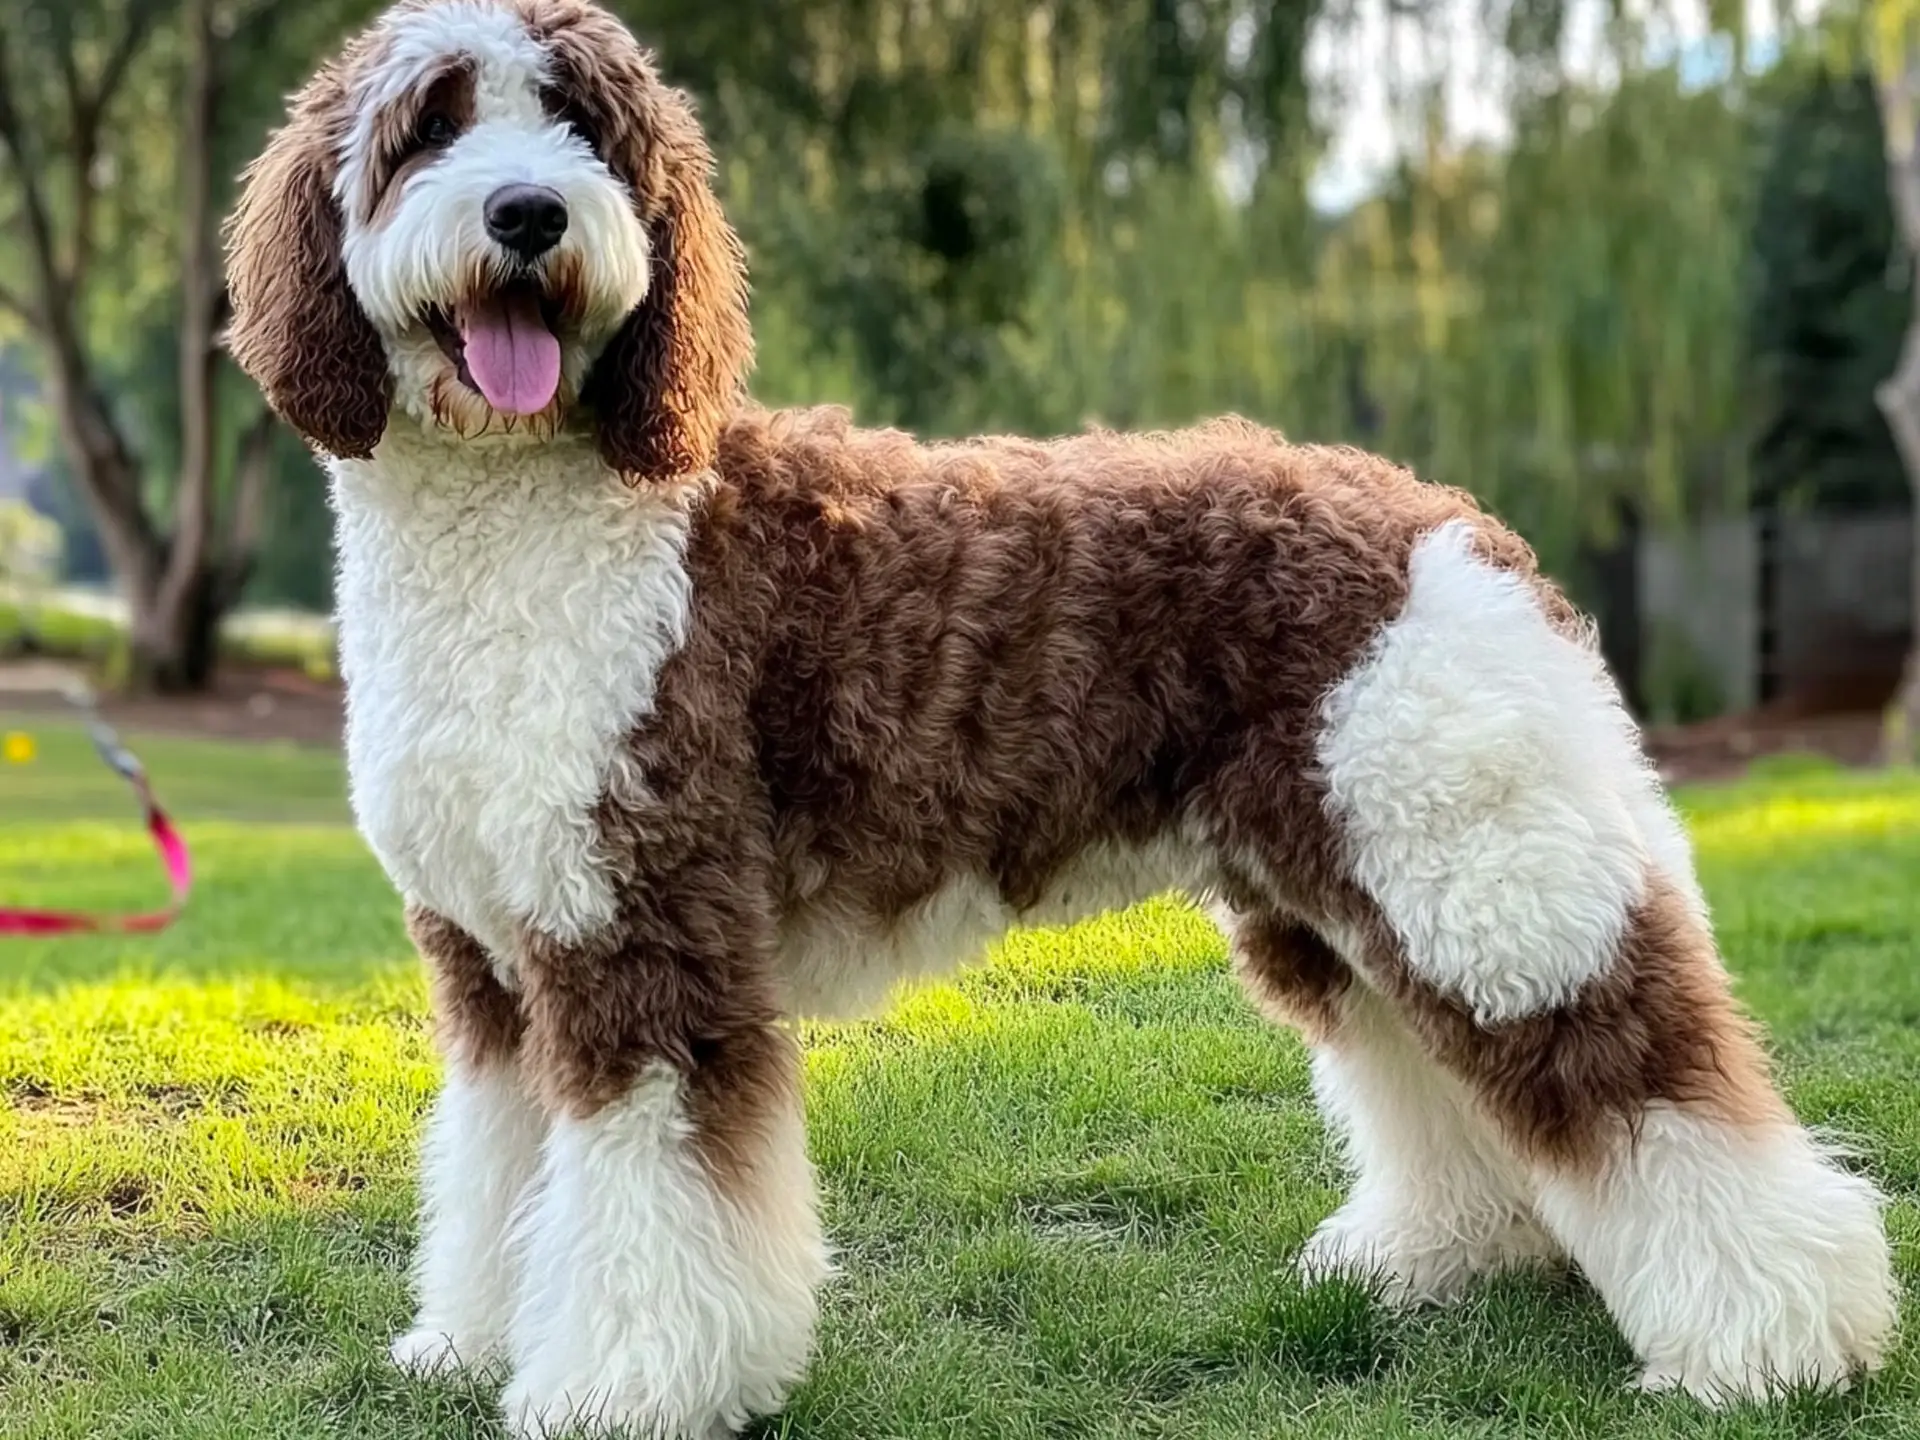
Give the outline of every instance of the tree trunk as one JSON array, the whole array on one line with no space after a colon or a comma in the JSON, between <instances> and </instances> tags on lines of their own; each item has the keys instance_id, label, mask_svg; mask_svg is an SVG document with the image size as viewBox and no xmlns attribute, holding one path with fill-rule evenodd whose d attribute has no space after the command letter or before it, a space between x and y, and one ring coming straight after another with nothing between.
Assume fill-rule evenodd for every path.
<instances>
[{"instance_id":1,"label":"tree trunk","mask_svg":"<svg viewBox=\"0 0 1920 1440\"><path fill-rule=\"evenodd\" d=\"M1882 80L1880 93L1890 189L1897 225L1908 255L1913 309L1896 372L1877 388L1876 398L1892 433L1912 489L1914 534L1912 594L1913 625L1902 682L1887 715L1885 750L1888 763L1911 764L1920 758L1920 49L1907 54L1903 68Z\"/></svg>"},{"instance_id":2,"label":"tree trunk","mask_svg":"<svg viewBox=\"0 0 1920 1440\"><path fill-rule=\"evenodd\" d=\"M191 606L187 592L200 587L212 539L212 513L217 437L215 318L221 288L212 207L211 149L216 94L211 0L183 0L181 22L187 53L179 150L181 247L178 370L181 448L169 557L158 598L167 610L183 615Z\"/></svg>"},{"instance_id":3,"label":"tree trunk","mask_svg":"<svg viewBox=\"0 0 1920 1440\"><path fill-rule=\"evenodd\" d=\"M216 660L218 626L229 599L213 544L213 502L217 464L216 350L214 334L221 287L212 199L211 151L218 94L212 0L185 0L180 14L186 57L180 140L181 294L178 361L181 447L172 529L164 548L164 563L150 593L133 599L129 684L139 689L174 691L203 689L210 682Z\"/></svg>"},{"instance_id":4,"label":"tree trunk","mask_svg":"<svg viewBox=\"0 0 1920 1440\"><path fill-rule=\"evenodd\" d=\"M233 567L213 564L204 545L197 564L182 567L175 545L156 533L139 499L140 473L102 401L93 389L78 350L55 343L51 398L75 481L88 503L129 614L129 665L126 681L134 689L172 692L204 688L212 677L219 620L239 588L228 581ZM249 474L248 485L258 487L260 476ZM248 505L257 508L257 499L247 496Z\"/></svg>"},{"instance_id":5,"label":"tree trunk","mask_svg":"<svg viewBox=\"0 0 1920 1440\"><path fill-rule=\"evenodd\" d=\"M212 679L221 619L236 600L251 562L272 424L264 417L241 439L233 514L223 544L213 535L213 496L219 461L215 334L221 318L221 270L213 196L213 138L219 105L219 44L212 0L133 0L123 15L123 30L92 77L86 77L71 27L56 27L54 38L67 107L64 163L73 188L66 245L42 175L55 175L13 93L9 27L0 24L0 158L11 160L34 292L0 288L0 298L47 346L51 400L73 477L91 512L129 610L129 684L146 689L199 689ZM84 336L84 303L94 256L94 158L112 99L168 4L178 4L185 65L180 106L180 469L170 521L147 511L142 468L99 387Z\"/></svg>"},{"instance_id":6,"label":"tree trunk","mask_svg":"<svg viewBox=\"0 0 1920 1440\"><path fill-rule=\"evenodd\" d=\"M185 586L175 583L133 607L129 639L127 685L136 691L164 693L203 691L212 681L217 661L220 623L226 608L220 575L203 566Z\"/></svg>"},{"instance_id":7,"label":"tree trunk","mask_svg":"<svg viewBox=\"0 0 1920 1440\"><path fill-rule=\"evenodd\" d=\"M127 685L137 690L170 693L203 690L211 684L218 661L221 622L237 603L251 575L264 519L265 489L272 465L272 441L278 427L274 414L263 406L239 439L234 466L232 506L225 525L225 539L217 554L210 545L182 584L174 567L157 563L141 567L152 588L145 596L129 596L131 616Z\"/></svg>"},{"instance_id":8,"label":"tree trunk","mask_svg":"<svg viewBox=\"0 0 1920 1440\"><path fill-rule=\"evenodd\" d=\"M123 13L124 29L91 78L85 75L70 27L55 30L69 131L62 156L73 189L65 245L43 175L53 175L12 88L8 27L0 24L0 160L12 161L33 291L0 286L0 305L21 317L44 344L49 359L50 397L75 483L89 505L130 615L128 682L137 688L174 691L204 688L214 673L220 620L241 594L261 520L273 422L266 413L242 436L236 460L235 499L224 537L215 534L214 509L219 465L216 344L223 299L214 197L213 144L220 101L220 43L213 0L132 0ZM96 382L83 319L95 248L94 160L109 106L163 11L177 4L185 56L179 137L180 300L178 368L182 452L170 517L152 514L144 500L144 470Z\"/></svg>"}]
</instances>

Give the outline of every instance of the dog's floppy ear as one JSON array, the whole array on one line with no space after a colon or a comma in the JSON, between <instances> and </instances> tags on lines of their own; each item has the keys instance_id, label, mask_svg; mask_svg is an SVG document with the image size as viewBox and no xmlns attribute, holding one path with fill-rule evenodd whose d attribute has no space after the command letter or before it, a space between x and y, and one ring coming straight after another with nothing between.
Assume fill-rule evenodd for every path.
<instances>
[{"instance_id":1,"label":"dog's floppy ear","mask_svg":"<svg viewBox=\"0 0 1920 1440\"><path fill-rule=\"evenodd\" d=\"M342 219L332 191L338 130L347 100L336 75L324 70L293 102L289 119L242 176L240 197L226 227L227 267L233 312L225 340L238 365L257 382L274 411L318 448L337 457L368 457L385 431L393 386L381 340L349 287L342 250Z\"/></svg>"},{"instance_id":2,"label":"dog's floppy ear","mask_svg":"<svg viewBox=\"0 0 1920 1440\"><path fill-rule=\"evenodd\" d=\"M654 82L654 104L627 141L642 151L620 167L631 179L652 246L647 293L597 361L587 380L584 397L597 415L602 456L614 469L638 478L684 475L712 466L722 428L740 401L753 356L745 252L711 188L712 157L687 97Z\"/></svg>"}]
</instances>

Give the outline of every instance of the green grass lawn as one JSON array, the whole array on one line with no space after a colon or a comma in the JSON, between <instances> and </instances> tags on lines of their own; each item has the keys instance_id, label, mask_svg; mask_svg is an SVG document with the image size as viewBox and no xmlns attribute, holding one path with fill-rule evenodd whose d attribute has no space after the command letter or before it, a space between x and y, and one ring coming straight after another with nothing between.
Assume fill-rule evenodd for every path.
<instances>
[{"instance_id":1,"label":"green grass lawn","mask_svg":"<svg viewBox=\"0 0 1920 1440\"><path fill-rule=\"evenodd\" d=\"M908 998L884 1022L817 1029L808 1037L812 1145L843 1273L830 1288L812 1376L765 1434L876 1440L952 1437L1888 1437L1920 1436L1920 1342L1905 1340L1882 1376L1853 1393L1711 1416L1683 1399L1633 1394L1631 1358L1590 1292L1574 1279L1504 1279L1447 1311L1389 1314L1352 1286L1302 1291L1290 1276L1291 1252L1338 1199L1340 1177L1309 1099L1302 1047L1256 1019L1225 973L1218 933L1190 911L1161 903L1070 931L1019 935L962 982ZM406 1382L384 1365L383 1345L407 1320L404 1268L413 1236L413 1145L438 1072L425 1030L424 991L385 880L346 824L337 759L308 752L153 741L139 747L192 839L201 887L181 924L152 939L0 940L0 1437L46 1437L475 1437L499 1435L487 1386ZM1803 1115L1847 1134L1887 1191L1910 1305L1920 1263L1920 782L1802 770L1686 798L1741 994L1769 1021L1792 1099ZM42 752L30 766L0 766L0 901L139 906L164 893L158 869L120 791L75 734L35 726Z\"/></svg>"}]
</instances>

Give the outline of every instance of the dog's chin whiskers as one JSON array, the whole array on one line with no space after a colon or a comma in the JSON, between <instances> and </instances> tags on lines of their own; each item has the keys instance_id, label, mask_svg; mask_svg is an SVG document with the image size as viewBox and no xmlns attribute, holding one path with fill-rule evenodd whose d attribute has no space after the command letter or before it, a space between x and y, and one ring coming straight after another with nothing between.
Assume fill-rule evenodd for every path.
<instances>
[{"instance_id":1,"label":"dog's chin whiskers","mask_svg":"<svg viewBox=\"0 0 1920 1440\"><path fill-rule=\"evenodd\" d=\"M542 442L554 440L563 429L572 406L564 390L547 409L532 415L505 415L491 407L456 376L443 370L427 382L425 408L434 426L463 442L476 444L490 440L519 440Z\"/></svg>"}]
</instances>

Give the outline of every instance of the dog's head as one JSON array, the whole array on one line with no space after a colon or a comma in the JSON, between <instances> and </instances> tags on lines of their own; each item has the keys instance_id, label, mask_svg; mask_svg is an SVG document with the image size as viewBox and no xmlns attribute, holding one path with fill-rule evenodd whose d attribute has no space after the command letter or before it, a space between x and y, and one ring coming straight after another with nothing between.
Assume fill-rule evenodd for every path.
<instances>
[{"instance_id":1,"label":"dog's head","mask_svg":"<svg viewBox=\"0 0 1920 1440\"><path fill-rule=\"evenodd\" d=\"M245 174L227 235L233 314L227 343L279 414L321 450L339 457L367 457L397 411L457 444L536 443L566 426L592 424L607 462L632 477L684 475L707 467L751 362L744 255L710 188L712 157L687 97L660 81L649 56L617 21L585 0L403 0L317 74L292 101L288 120Z\"/></svg>"}]
</instances>

